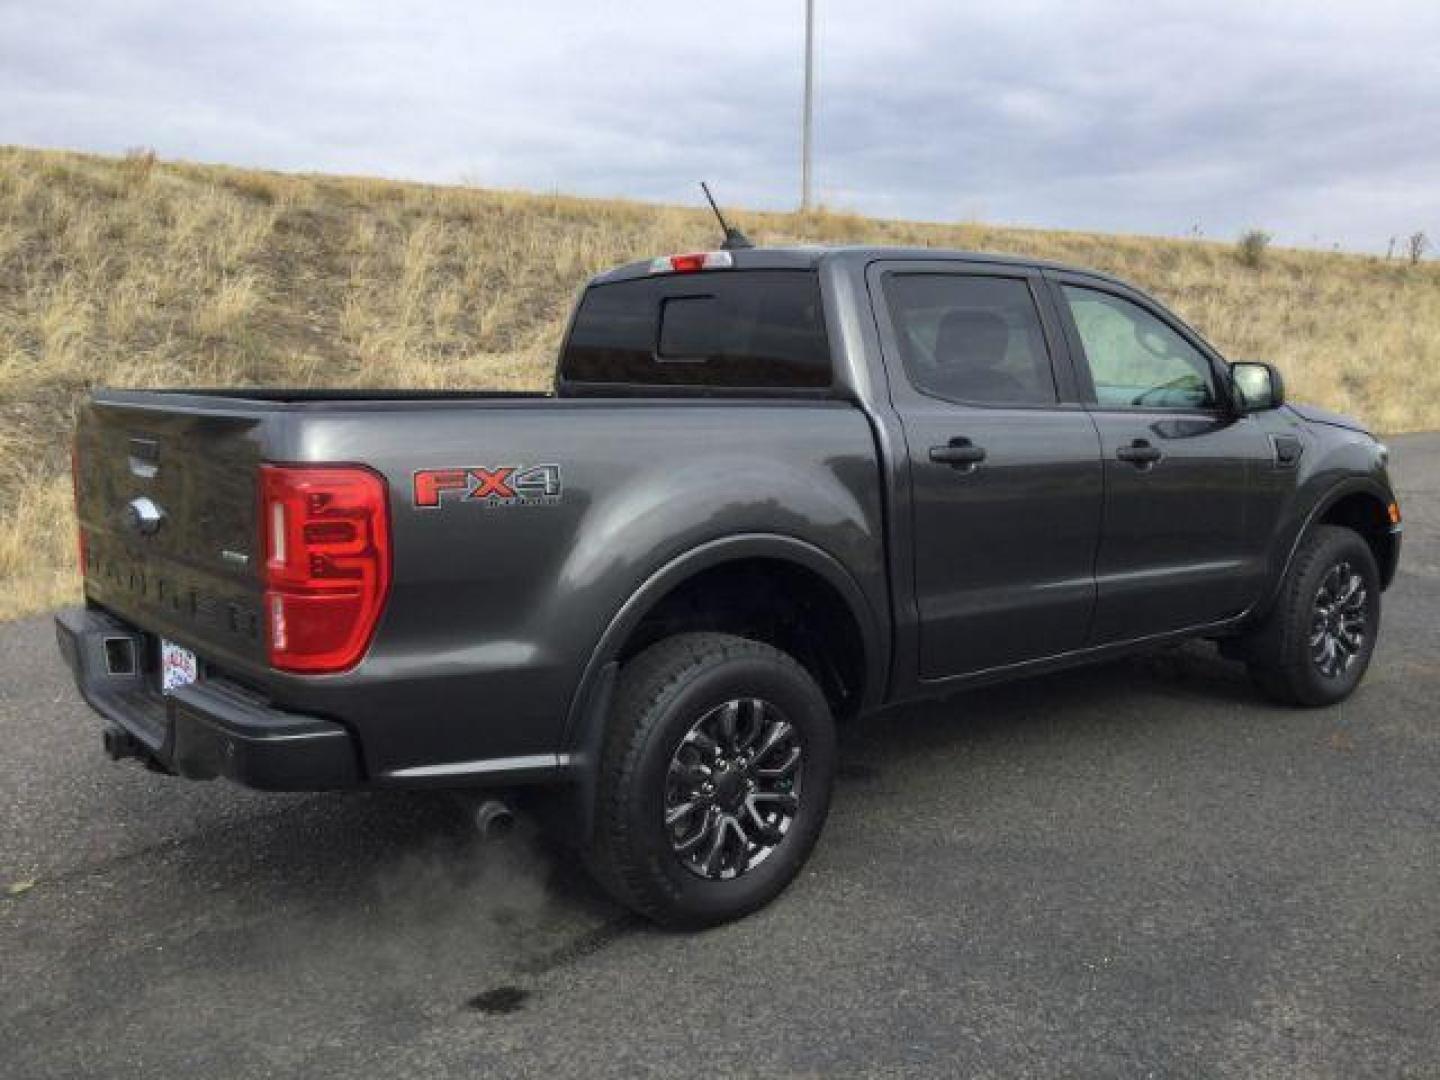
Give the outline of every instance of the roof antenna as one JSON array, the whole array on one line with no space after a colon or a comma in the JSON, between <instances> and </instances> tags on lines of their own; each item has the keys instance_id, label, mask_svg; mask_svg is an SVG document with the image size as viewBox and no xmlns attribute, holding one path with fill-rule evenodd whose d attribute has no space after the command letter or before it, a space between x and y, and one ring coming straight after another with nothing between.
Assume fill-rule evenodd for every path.
<instances>
[{"instance_id":1,"label":"roof antenna","mask_svg":"<svg viewBox=\"0 0 1440 1080\"><path fill-rule=\"evenodd\" d=\"M715 201L705 181L701 181L700 186L724 233L724 241L721 246L723 250L753 249L754 245L741 230L728 224Z\"/></svg>"}]
</instances>

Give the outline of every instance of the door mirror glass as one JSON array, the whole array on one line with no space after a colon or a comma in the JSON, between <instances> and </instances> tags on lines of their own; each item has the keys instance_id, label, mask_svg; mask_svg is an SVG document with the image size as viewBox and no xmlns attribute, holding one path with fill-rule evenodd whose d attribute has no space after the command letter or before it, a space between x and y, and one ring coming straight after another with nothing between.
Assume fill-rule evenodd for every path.
<instances>
[{"instance_id":1,"label":"door mirror glass","mask_svg":"<svg viewBox=\"0 0 1440 1080\"><path fill-rule=\"evenodd\" d=\"M1237 406L1244 412L1251 413L1277 408L1285 402L1284 378L1273 365L1261 362L1234 362L1230 367Z\"/></svg>"}]
</instances>

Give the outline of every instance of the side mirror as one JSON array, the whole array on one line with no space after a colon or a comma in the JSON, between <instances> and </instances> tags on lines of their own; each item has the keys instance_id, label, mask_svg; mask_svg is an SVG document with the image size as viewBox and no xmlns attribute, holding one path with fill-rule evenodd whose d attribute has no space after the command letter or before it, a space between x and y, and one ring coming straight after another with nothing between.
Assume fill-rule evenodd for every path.
<instances>
[{"instance_id":1,"label":"side mirror","mask_svg":"<svg viewBox=\"0 0 1440 1080\"><path fill-rule=\"evenodd\" d=\"M1285 389L1283 377L1277 368L1266 362L1235 362L1230 364L1231 379L1236 405L1241 412L1248 414L1277 408L1285 403Z\"/></svg>"}]
</instances>

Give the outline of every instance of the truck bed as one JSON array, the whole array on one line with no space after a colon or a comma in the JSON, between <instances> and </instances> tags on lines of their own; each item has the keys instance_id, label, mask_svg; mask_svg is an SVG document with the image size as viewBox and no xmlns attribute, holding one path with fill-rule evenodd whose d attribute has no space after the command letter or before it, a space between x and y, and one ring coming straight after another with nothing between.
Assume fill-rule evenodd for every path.
<instances>
[{"instance_id":1,"label":"truck bed","mask_svg":"<svg viewBox=\"0 0 1440 1080\"><path fill-rule=\"evenodd\" d=\"M367 777L376 782L459 781L496 761L553 761L587 655L625 602L670 560L722 537L771 535L812 546L854 574L877 612L885 610L884 540L877 451L868 420L853 404L832 399L560 398L538 393L246 391L99 391L82 412L77 433L78 503L87 549L86 591L91 604L194 651L211 673L250 688L281 708L310 715L340 717L360 735ZM368 652L353 670L317 677L276 672L268 663L256 475L265 462L358 464L382 476L388 489L391 574L388 600ZM476 498L448 490L429 507L418 498L416 475L428 471L553 469L554 497ZM126 505L144 496L163 508L164 524L152 535L140 536L125 522Z\"/></svg>"}]
</instances>

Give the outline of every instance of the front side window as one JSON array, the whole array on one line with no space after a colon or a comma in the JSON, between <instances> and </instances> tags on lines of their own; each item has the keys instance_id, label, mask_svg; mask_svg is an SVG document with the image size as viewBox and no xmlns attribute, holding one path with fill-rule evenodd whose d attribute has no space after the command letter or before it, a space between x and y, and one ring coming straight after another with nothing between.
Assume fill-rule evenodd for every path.
<instances>
[{"instance_id":1,"label":"front side window","mask_svg":"<svg viewBox=\"0 0 1440 1080\"><path fill-rule=\"evenodd\" d=\"M1215 408L1218 402L1212 367L1208 359L1168 325L1139 305L1118 296L1096 290L1066 285L1063 291L1081 340L1098 403L1103 406L1164 408Z\"/></svg>"},{"instance_id":2,"label":"front side window","mask_svg":"<svg viewBox=\"0 0 1440 1080\"><path fill-rule=\"evenodd\" d=\"M926 394L957 402L999 405L1047 404L1058 400L1040 319L1028 285L1024 279L936 273L895 273L886 278L885 293L910 383Z\"/></svg>"}]
</instances>

